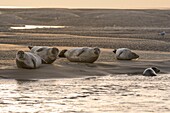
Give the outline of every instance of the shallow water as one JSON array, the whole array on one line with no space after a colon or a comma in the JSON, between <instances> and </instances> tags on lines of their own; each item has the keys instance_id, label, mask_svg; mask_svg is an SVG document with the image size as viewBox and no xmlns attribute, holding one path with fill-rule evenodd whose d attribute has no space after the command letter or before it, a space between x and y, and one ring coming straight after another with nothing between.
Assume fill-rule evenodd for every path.
<instances>
[{"instance_id":1,"label":"shallow water","mask_svg":"<svg viewBox=\"0 0 170 113\"><path fill-rule=\"evenodd\" d=\"M140 113L152 113L150 112L163 113L170 111L170 75L163 75L155 77L146 77L139 75L134 76L122 75L108 75L110 76L98 77L75 78L73 79L52 79L48 80L28 81L23 81L0 79L0 113L7 113L11 112L13 113L17 112L46 113L107 113L122 113L126 112L133 113L131 112Z\"/></svg>"},{"instance_id":2,"label":"shallow water","mask_svg":"<svg viewBox=\"0 0 170 113\"><path fill-rule=\"evenodd\" d=\"M26 25L23 27L9 27L12 29L36 29L49 28L66 28L66 26L51 26L37 25Z\"/></svg>"}]
</instances>

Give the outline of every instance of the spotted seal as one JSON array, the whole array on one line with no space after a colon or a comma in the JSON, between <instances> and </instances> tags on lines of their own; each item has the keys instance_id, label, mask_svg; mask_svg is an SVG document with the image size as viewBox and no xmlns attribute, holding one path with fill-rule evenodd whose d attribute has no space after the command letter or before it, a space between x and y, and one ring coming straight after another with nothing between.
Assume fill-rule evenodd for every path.
<instances>
[{"instance_id":1,"label":"spotted seal","mask_svg":"<svg viewBox=\"0 0 170 113\"><path fill-rule=\"evenodd\" d=\"M18 68L19 68L34 69L40 67L40 66L42 63L42 62L41 58L37 55L30 52L18 51L16 55L16 64Z\"/></svg>"},{"instance_id":2,"label":"spotted seal","mask_svg":"<svg viewBox=\"0 0 170 113\"><path fill-rule=\"evenodd\" d=\"M157 72L158 73L161 71L156 67L151 67L146 69L145 69L143 73L144 76L157 76Z\"/></svg>"},{"instance_id":3,"label":"spotted seal","mask_svg":"<svg viewBox=\"0 0 170 113\"><path fill-rule=\"evenodd\" d=\"M41 46L28 46L28 47L31 51L31 52L36 54L40 56L42 60L43 64L51 64L52 63L57 59L59 51L58 48L53 47Z\"/></svg>"},{"instance_id":4,"label":"spotted seal","mask_svg":"<svg viewBox=\"0 0 170 113\"><path fill-rule=\"evenodd\" d=\"M81 48L76 48L68 50L65 50L67 49L61 51L59 55L59 57L65 57L71 62L78 62L87 63L91 63L95 62L98 58L100 54L100 49L96 47L97 48L92 48L85 47Z\"/></svg>"},{"instance_id":5,"label":"spotted seal","mask_svg":"<svg viewBox=\"0 0 170 113\"><path fill-rule=\"evenodd\" d=\"M130 50L131 49L125 48L118 48L120 49L116 49L113 51L116 55L115 54L116 59L121 60L130 60L139 58L139 55L138 55Z\"/></svg>"}]
</instances>

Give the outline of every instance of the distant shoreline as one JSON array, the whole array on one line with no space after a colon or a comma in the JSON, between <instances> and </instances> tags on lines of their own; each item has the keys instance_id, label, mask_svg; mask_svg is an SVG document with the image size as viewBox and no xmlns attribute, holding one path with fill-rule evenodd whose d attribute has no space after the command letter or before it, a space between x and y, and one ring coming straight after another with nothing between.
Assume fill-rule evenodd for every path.
<instances>
[{"instance_id":1,"label":"distant shoreline","mask_svg":"<svg viewBox=\"0 0 170 113\"><path fill-rule=\"evenodd\" d=\"M0 6L0 9L71 9L75 10L73 9L80 10L170 10L170 7L168 8L169 7L165 8L91 8L93 7L86 8L82 8L78 7L74 8L72 7L68 8L64 7L27 7L13 6Z\"/></svg>"}]
</instances>

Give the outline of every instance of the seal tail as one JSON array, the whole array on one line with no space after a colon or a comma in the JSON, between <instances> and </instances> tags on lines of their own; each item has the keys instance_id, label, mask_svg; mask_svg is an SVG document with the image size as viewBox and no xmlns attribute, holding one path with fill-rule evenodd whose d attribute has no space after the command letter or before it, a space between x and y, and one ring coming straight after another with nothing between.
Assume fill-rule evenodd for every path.
<instances>
[{"instance_id":1,"label":"seal tail","mask_svg":"<svg viewBox=\"0 0 170 113\"><path fill-rule=\"evenodd\" d=\"M27 47L31 50L33 47L34 46L29 46Z\"/></svg>"},{"instance_id":2,"label":"seal tail","mask_svg":"<svg viewBox=\"0 0 170 113\"><path fill-rule=\"evenodd\" d=\"M66 58L65 53L67 50L68 49L65 49L61 51L58 56L61 58Z\"/></svg>"}]
</instances>

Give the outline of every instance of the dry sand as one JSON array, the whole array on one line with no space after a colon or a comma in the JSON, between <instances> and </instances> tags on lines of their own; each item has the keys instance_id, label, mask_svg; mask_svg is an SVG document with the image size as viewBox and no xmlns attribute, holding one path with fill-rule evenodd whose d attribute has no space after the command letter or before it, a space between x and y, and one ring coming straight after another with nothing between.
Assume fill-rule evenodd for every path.
<instances>
[{"instance_id":1,"label":"dry sand","mask_svg":"<svg viewBox=\"0 0 170 113\"><path fill-rule=\"evenodd\" d=\"M36 69L18 69L15 63L15 59L13 60L1 60L0 63L2 64L0 68L1 68L0 73L1 77L7 78L22 79L33 79L64 78L71 78L87 76L99 76L119 74L138 75L142 76L142 72L145 70L143 69L154 66L158 67L161 71L162 74L166 74L170 73L170 69L168 67L170 64L170 53L168 52L163 52L143 51L133 51L139 54L140 58L136 60L130 60L126 61L116 60L113 52L111 51L114 49L102 49L101 47L101 53L99 59L94 63L93 64L89 63L79 63L69 62L67 59L63 58L58 58L54 63L50 65L46 64L42 65L40 68ZM26 47L28 46L23 46L8 44L2 44L0 45L1 51L7 51L14 50L12 51L23 50L28 51L30 50ZM55 46L58 47L60 51L63 49L68 49L75 48L77 47L61 47ZM15 57L15 53L14 56L12 57Z\"/></svg>"}]
</instances>

